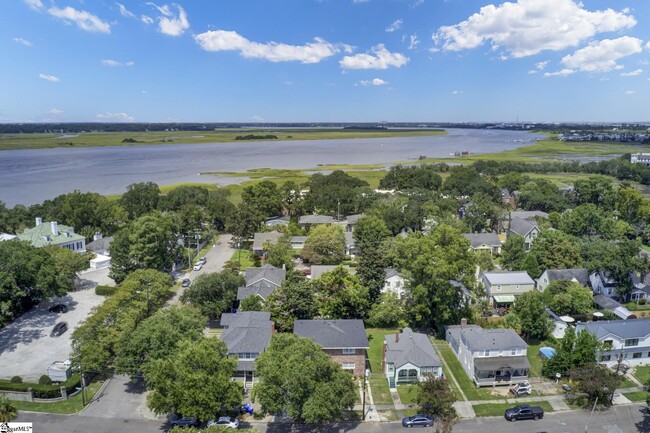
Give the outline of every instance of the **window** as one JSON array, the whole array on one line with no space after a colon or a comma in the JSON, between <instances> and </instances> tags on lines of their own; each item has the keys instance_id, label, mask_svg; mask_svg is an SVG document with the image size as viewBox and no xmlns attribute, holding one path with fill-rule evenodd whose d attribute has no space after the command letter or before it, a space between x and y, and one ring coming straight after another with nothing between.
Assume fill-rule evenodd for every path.
<instances>
[{"instance_id":1,"label":"window","mask_svg":"<svg viewBox=\"0 0 650 433\"><path fill-rule=\"evenodd\" d=\"M611 360L611 355L604 355L600 357L600 361L602 362L606 362Z\"/></svg>"},{"instance_id":2,"label":"window","mask_svg":"<svg viewBox=\"0 0 650 433\"><path fill-rule=\"evenodd\" d=\"M489 349L487 350L479 351L479 356L488 357L490 356L491 352Z\"/></svg>"},{"instance_id":3,"label":"window","mask_svg":"<svg viewBox=\"0 0 650 433\"><path fill-rule=\"evenodd\" d=\"M638 339L626 339L625 342L625 347L631 347L638 346Z\"/></svg>"},{"instance_id":4,"label":"window","mask_svg":"<svg viewBox=\"0 0 650 433\"><path fill-rule=\"evenodd\" d=\"M352 348L353 349L347 348L343 348L342 350L342 354L345 355L352 355L356 354L356 349Z\"/></svg>"},{"instance_id":5,"label":"window","mask_svg":"<svg viewBox=\"0 0 650 433\"><path fill-rule=\"evenodd\" d=\"M516 349L518 348L512 348L511 351L511 355L517 355L518 350Z\"/></svg>"},{"instance_id":6,"label":"window","mask_svg":"<svg viewBox=\"0 0 650 433\"><path fill-rule=\"evenodd\" d=\"M501 289L501 285L497 285L496 288L497 291L500 291Z\"/></svg>"},{"instance_id":7,"label":"window","mask_svg":"<svg viewBox=\"0 0 650 433\"><path fill-rule=\"evenodd\" d=\"M638 353L633 353L633 354L632 358L635 359L641 358L642 357L642 353L640 352L636 352Z\"/></svg>"},{"instance_id":8,"label":"window","mask_svg":"<svg viewBox=\"0 0 650 433\"><path fill-rule=\"evenodd\" d=\"M253 360L257 358L258 354L259 353L239 353L238 355L238 359L241 360Z\"/></svg>"},{"instance_id":9,"label":"window","mask_svg":"<svg viewBox=\"0 0 650 433\"><path fill-rule=\"evenodd\" d=\"M343 369L348 370L354 370L355 368L355 363L343 363L342 366Z\"/></svg>"}]
</instances>

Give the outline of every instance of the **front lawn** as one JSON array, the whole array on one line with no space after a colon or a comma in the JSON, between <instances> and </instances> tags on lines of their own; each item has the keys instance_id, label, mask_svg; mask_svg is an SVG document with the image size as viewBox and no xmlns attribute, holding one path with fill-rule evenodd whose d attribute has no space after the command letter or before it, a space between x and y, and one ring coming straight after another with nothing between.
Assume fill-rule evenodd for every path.
<instances>
[{"instance_id":1,"label":"front lawn","mask_svg":"<svg viewBox=\"0 0 650 433\"><path fill-rule=\"evenodd\" d=\"M386 378L383 374L379 373L371 373L369 381L370 387L372 391L373 401L375 405L392 405L393 403L392 397L388 386L388 382Z\"/></svg>"},{"instance_id":2,"label":"front lawn","mask_svg":"<svg viewBox=\"0 0 650 433\"><path fill-rule=\"evenodd\" d=\"M399 330L370 328L366 330L369 342L368 356L371 370L370 380L369 380L373 395L373 400L375 405L389 404L393 404L387 379L381 370L381 365L383 353L383 343L385 335L394 334Z\"/></svg>"},{"instance_id":3,"label":"front lawn","mask_svg":"<svg viewBox=\"0 0 650 433\"><path fill-rule=\"evenodd\" d=\"M51 403L43 402L11 401L11 403L19 410L50 413L65 414L73 414L78 412L83 408L81 392L75 395L66 400ZM91 400L102 385L102 382L92 382L86 389L86 399Z\"/></svg>"},{"instance_id":4,"label":"front lawn","mask_svg":"<svg viewBox=\"0 0 650 433\"><path fill-rule=\"evenodd\" d=\"M496 403L494 404L481 404L473 405L474 411L477 417L498 416L503 416L506 409L512 408L517 405L509 403ZM553 408L551 406L549 402L543 401L538 402L531 402L530 405L533 406L539 406L546 412L553 412Z\"/></svg>"},{"instance_id":5,"label":"front lawn","mask_svg":"<svg viewBox=\"0 0 650 433\"><path fill-rule=\"evenodd\" d=\"M416 402L417 393L418 389L418 385L397 385L397 391L399 396L402 404L415 404Z\"/></svg>"},{"instance_id":6,"label":"front lawn","mask_svg":"<svg viewBox=\"0 0 650 433\"><path fill-rule=\"evenodd\" d=\"M650 385L649 380L650 382L650 366L637 366L634 371L634 375L637 379L640 382L645 385Z\"/></svg>"},{"instance_id":7,"label":"front lawn","mask_svg":"<svg viewBox=\"0 0 650 433\"><path fill-rule=\"evenodd\" d=\"M254 259L253 257L254 253L250 250L246 249L236 249L229 261L239 264L240 262L240 269L244 270L248 268L255 267Z\"/></svg>"},{"instance_id":8,"label":"front lawn","mask_svg":"<svg viewBox=\"0 0 650 433\"><path fill-rule=\"evenodd\" d=\"M624 396L630 400L630 401L635 402L646 401L646 397L648 396L648 393L644 391L634 391L636 392L625 393L621 394Z\"/></svg>"}]
</instances>

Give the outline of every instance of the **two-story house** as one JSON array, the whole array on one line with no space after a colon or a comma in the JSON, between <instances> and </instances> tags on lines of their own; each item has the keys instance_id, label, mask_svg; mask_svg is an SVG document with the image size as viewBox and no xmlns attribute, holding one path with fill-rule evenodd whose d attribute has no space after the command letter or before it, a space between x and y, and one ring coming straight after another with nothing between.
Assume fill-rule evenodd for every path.
<instances>
[{"instance_id":1,"label":"two-story house","mask_svg":"<svg viewBox=\"0 0 650 433\"><path fill-rule=\"evenodd\" d=\"M500 306L508 306L515 302L516 298L522 294L535 289L535 281L524 271L492 271L482 273L479 277L479 281L483 284L487 294L489 302L495 307Z\"/></svg>"},{"instance_id":2,"label":"two-story house","mask_svg":"<svg viewBox=\"0 0 650 433\"><path fill-rule=\"evenodd\" d=\"M540 234L540 230L536 223L522 218L511 218L509 228L509 233L521 236L524 242L524 248L527 252L531 249L533 241Z\"/></svg>"},{"instance_id":3,"label":"two-story house","mask_svg":"<svg viewBox=\"0 0 650 433\"><path fill-rule=\"evenodd\" d=\"M382 370L388 381L390 388L395 388L397 384L418 382L426 380L427 376L440 377L442 373L442 365L427 335L413 332L410 328L406 328L401 332L384 336L382 363Z\"/></svg>"},{"instance_id":4,"label":"two-story house","mask_svg":"<svg viewBox=\"0 0 650 433\"><path fill-rule=\"evenodd\" d=\"M381 291L383 293L392 292L396 294L401 300L405 294L405 280L399 273L396 269L392 268L386 268L385 271L384 285Z\"/></svg>"},{"instance_id":5,"label":"two-story house","mask_svg":"<svg viewBox=\"0 0 650 433\"><path fill-rule=\"evenodd\" d=\"M362 320L354 319L346 319L344 320L295 320L294 325L294 333L301 336L310 338L323 347L323 351L327 354L345 370L350 372L356 377L364 377L366 365L366 352L369 347L364 325Z\"/></svg>"},{"instance_id":6,"label":"two-story house","mask_svg":"<svg viewBox=\"0 0 650 433\"><path fill-rule=\"evenodd\" d=\"M537 280L537 289L542 293L553 281L571 281L576 282L585 287L589 287L590 285L589 273L587 269L581 268L576 268L574 269L564 269L560 270L550 269L545 270Z\"/></svg>"},{"instance_id":7,"label":"two-story house","mask_svg":"<svg viewBox=\"0 0 650 433\"><path fill-rule=\"evenodd\" d=\"M598 361L608 365L612 365L618 362L619 358L623 361L633 366L641 365L650 363L650 319L636 319L634 320L624 320L602 321L579 323L576 326L576 333L587 331L593 334L603 345L603 349L597 353Z\"/></svg>"},{"instance_id":8,"label":"two-story house","mask_svg":"<svg viewBox=\"0 0 650 433\"><path fill-rule=\"evenodd\" d=\"M589 276L590 284L595 295L599 295L600 294L612 298L616 298L618 295L617 290L618 284L616 280L607 272L603 271L599 271L593 273Z\"/></svg>"},{"instance_id":9,"label":"two-story house","mask_svg":"<svg viewBox=\"0 0 650 433\"><path fill-rule=\"evenodd\" d=\"M54 245L71 250L75 252L86 252L85 237L75 233L72 227L61 225L54 221L47 223L43 223L42 218L35 218L36 225L33 228L27 229L22 233L17 235L17 239L21 241L28 241L35 247L42 247L50 245Z\"/></svg>"},{"instance_id":10,"label":"two-story house","mask_svg":"<svg viewBox=\"0 0 650 433\"><path fill-rule=\"evenodd\" d=\"M266 312L247 311L234 313L223 313L219 322L224 329L221 336L228 349L228 356L237 359L237 369L233 379L242 382L246 388L251 388L256 379L255 374L255 360L268 346L274 330L274 324L270 319L270 313Z\"/></svg>"},{"instance_id":11,"label":"two-story house","mask_svg":"<svg viewBox=\"0 0 650 433\"><path fill-rule=\"evenodd\" d=\"M470 379L478 386L509 385L527 380L530 368L530 364L527 358L527 350L528 346L518 334L513 329L484 329L477 325L467 325L465 318L460 325L446 326L446 339Z\"/></svg>"},{"instance_id":12,"label":"two-story house","mask_svg":"<svg viewBox=\"0 0 650 433\"><path fill-rule=\"evenodd\" d=\"M469 240L470 244L470 249L475 252L479 252L483 251L488 252L493 255L501 253L502 243L499 237L496 233L467 233L462 236Z\"/></svg>"}]
</instances>

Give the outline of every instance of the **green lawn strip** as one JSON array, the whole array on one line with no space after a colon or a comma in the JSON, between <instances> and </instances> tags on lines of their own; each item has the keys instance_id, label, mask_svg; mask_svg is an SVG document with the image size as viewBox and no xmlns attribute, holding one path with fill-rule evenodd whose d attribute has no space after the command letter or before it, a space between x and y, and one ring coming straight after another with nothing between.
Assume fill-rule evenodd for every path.
<instances>
[{"instance_id":1,"label":"green lawn strip","mask_svg":"<svg viewBox=\"0 0 650 433\"><path fill-rule=\"evenodd\" d=\"M396 410L380 410L379 413L386 421L396 421L400 419Z\"/></svg>"},{"instance_id":2,"label":"green lawn strip","mask_svg":"<svg viewBox=\"0 0 650 433\"><path fill-rule=\"evenodd\" d=\"M45 402L12 401L12 403L18 410L40 412L63 414L71 414L79 412L83 408L81 392L75 395L66 400L49 403ZM86 389L86 397L88 401L92 399L101 386L103 382L93 382Z\"/></svg>"},{"instance_id":3,"label":"green lawn strip","mask_svg":"<svg viewBox=\"0 0 650 433\"><path fill-rule=\"evenodd\" d=\"M449 346L444 340L436 340L438 354L442 356L447 363L452 373L466 397L470 400L492 400L503 399L503 397L492 395L488 389L478 388L469 378L463 369L462 366Z\"/></svg>"},{"instance_id":4,"label":"green lawn strip","mask_svg":"<svg viewBox=\"0 0 650 433\"><path fill-rule=\"evenodd\" d=\"M416 403L416 401L418 386L416 385L397 385L397 391L399 396L402 404L412 404Z\"/></svg>"},{"instance_id":5,"label":"green lawn strip","mask_svg":"<svg viewBox=\"0 0 650 433\"><path fill-rule=\"evenodd\" d=\"M506 409L516 406L516 404L508 403L495 403L491 404L477 404L472 406L477 417L498 416L503 416ZM545 401L541 401L535 402L528 403L532 406L539 406L546 412L553 412L553 409L549 402Z\"/></svg>"},{"instance_id":6,"label":"green lawn strip","mask_svg":"<svg viewBox=\"0 0 650 433\"><path fill-rule=\"evenodd\" d=\"M646 399L648 395L648 393L644 391L634 391L636 392L623 393L622 395L629 399L629 400L633 402L646 401Z\"/></svg>"},{"instance_id":7,"label":"green lawn strip","mask_svg":"<svg viewBox=\"0 0 650 433\"><path fill-rule=\"evenodd\" d=\"M405 417L409 417L418 414L419 410L419 408L407 408L402 411Z\"/></svg>"},{"instance_id":8,"label":"green lawn strip","mask_svg":"<svg viewBox=\"0 0 650 433\"><path fill-rule=\"evenodd\" d=\"M371 373L370 380L369 378L370 387L372 391L373 401L375 405L392 405L393 403L392 397L390 391L387 380L384 374L380 373Z\"/></svg>"},{"instance_id":9,"label":"green lawn strip","mask_svg":"<svg viewBox=\"0 0 650 433\"><path fill-rule=\"evenodd\" d=\"M371 370L370 383L373 395L374 404L378 405L383 404L393 404L393 402L387 380L381 369L381 365L383 352L383 343L385 335L393 334L399 331L392 329L384 329L370 328L366 330L369 342L368 356Z\"/></svg>"},{"instance_id":10,"label":"green lawn strip","mask_svg":"<svg viewBox=\"0 0 650 433\"><path fill-rule=\"evenodd\" d=\"M637 366L634 371L634 375L637 379L640 382L645 385L650 385L650 366Z\"/></svg>"},{"instance_id":11,"label":"green lawn strip","mask_svg":"<svg viewBox=\"0 0 650 433\"><path fill-rule=\"evenodd\" d=\"M624 377L624 379L620 386L619 384L618 390L619 389L635 388L639 386L638 385L627 377Z\"/></svg>"},{"instance_id":12,"label":"green lawn strip","mask_svg":"<svg viewBox=\"0 0 650 433\"><path fill-rule=\"evenodd\" d=\"M240 270L244 270L248 268L254 267L254 262L252 256L254 254L252 251L245 249L236 249L231 257L229 261L237 263L241 263Z\"/></svg>"}]
</instances>

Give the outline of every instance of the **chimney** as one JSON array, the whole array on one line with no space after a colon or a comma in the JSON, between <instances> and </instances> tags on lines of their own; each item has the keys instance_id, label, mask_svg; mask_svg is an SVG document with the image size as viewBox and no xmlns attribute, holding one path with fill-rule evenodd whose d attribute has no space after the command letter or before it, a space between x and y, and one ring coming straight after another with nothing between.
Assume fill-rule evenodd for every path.
<instances>
[{"instance_id":1,"label":"chimney","mask_svg":"<svg viewBox=\"0 0 650 433\"><path fill-rule=\"evenodd\" d=\"M467 319L465 318L461 318L461 327L463 327L467 326Z\"/></svg>"},{"instance_id":2,"label":"chimney","mask_svg":"<svg viewBox=\"0 0 650 433\"><path fill-rule=\"evenodd\" d=\"M51 224L51 231L54 237L59 235L58 226L57 222L53 221L49 223Z\"/></svg>"},{"instance_id":3,"label":"chimney","mask_svg":"<svg viewBox=\"0 0 650 433\"><path fill-rule=\"evenodd\" d=\"M275 324L272 320L271 327L271 331L273 335L276 331L275 330Z\"/></svg>"},{"instance_id":4,"label":"chimney","mask_svg":"<svg viewBox=\"0 0 650 433\"><path fill-rule=\"evenodd\" d=\"M36 226L40 226L42 223L42 219L41 217L37 217L36 216L35 221Z\"/></svg>"},{"instance_id":5,"label":"chimney","mask_svg":"<svg viewBox=\"0 0 650 433\"><path fill-rule=\"evenodd\" d=\"M398 330L395 335L395 341L396 343L399 342L400 333Z\"/></svg>"}]
</instances>

